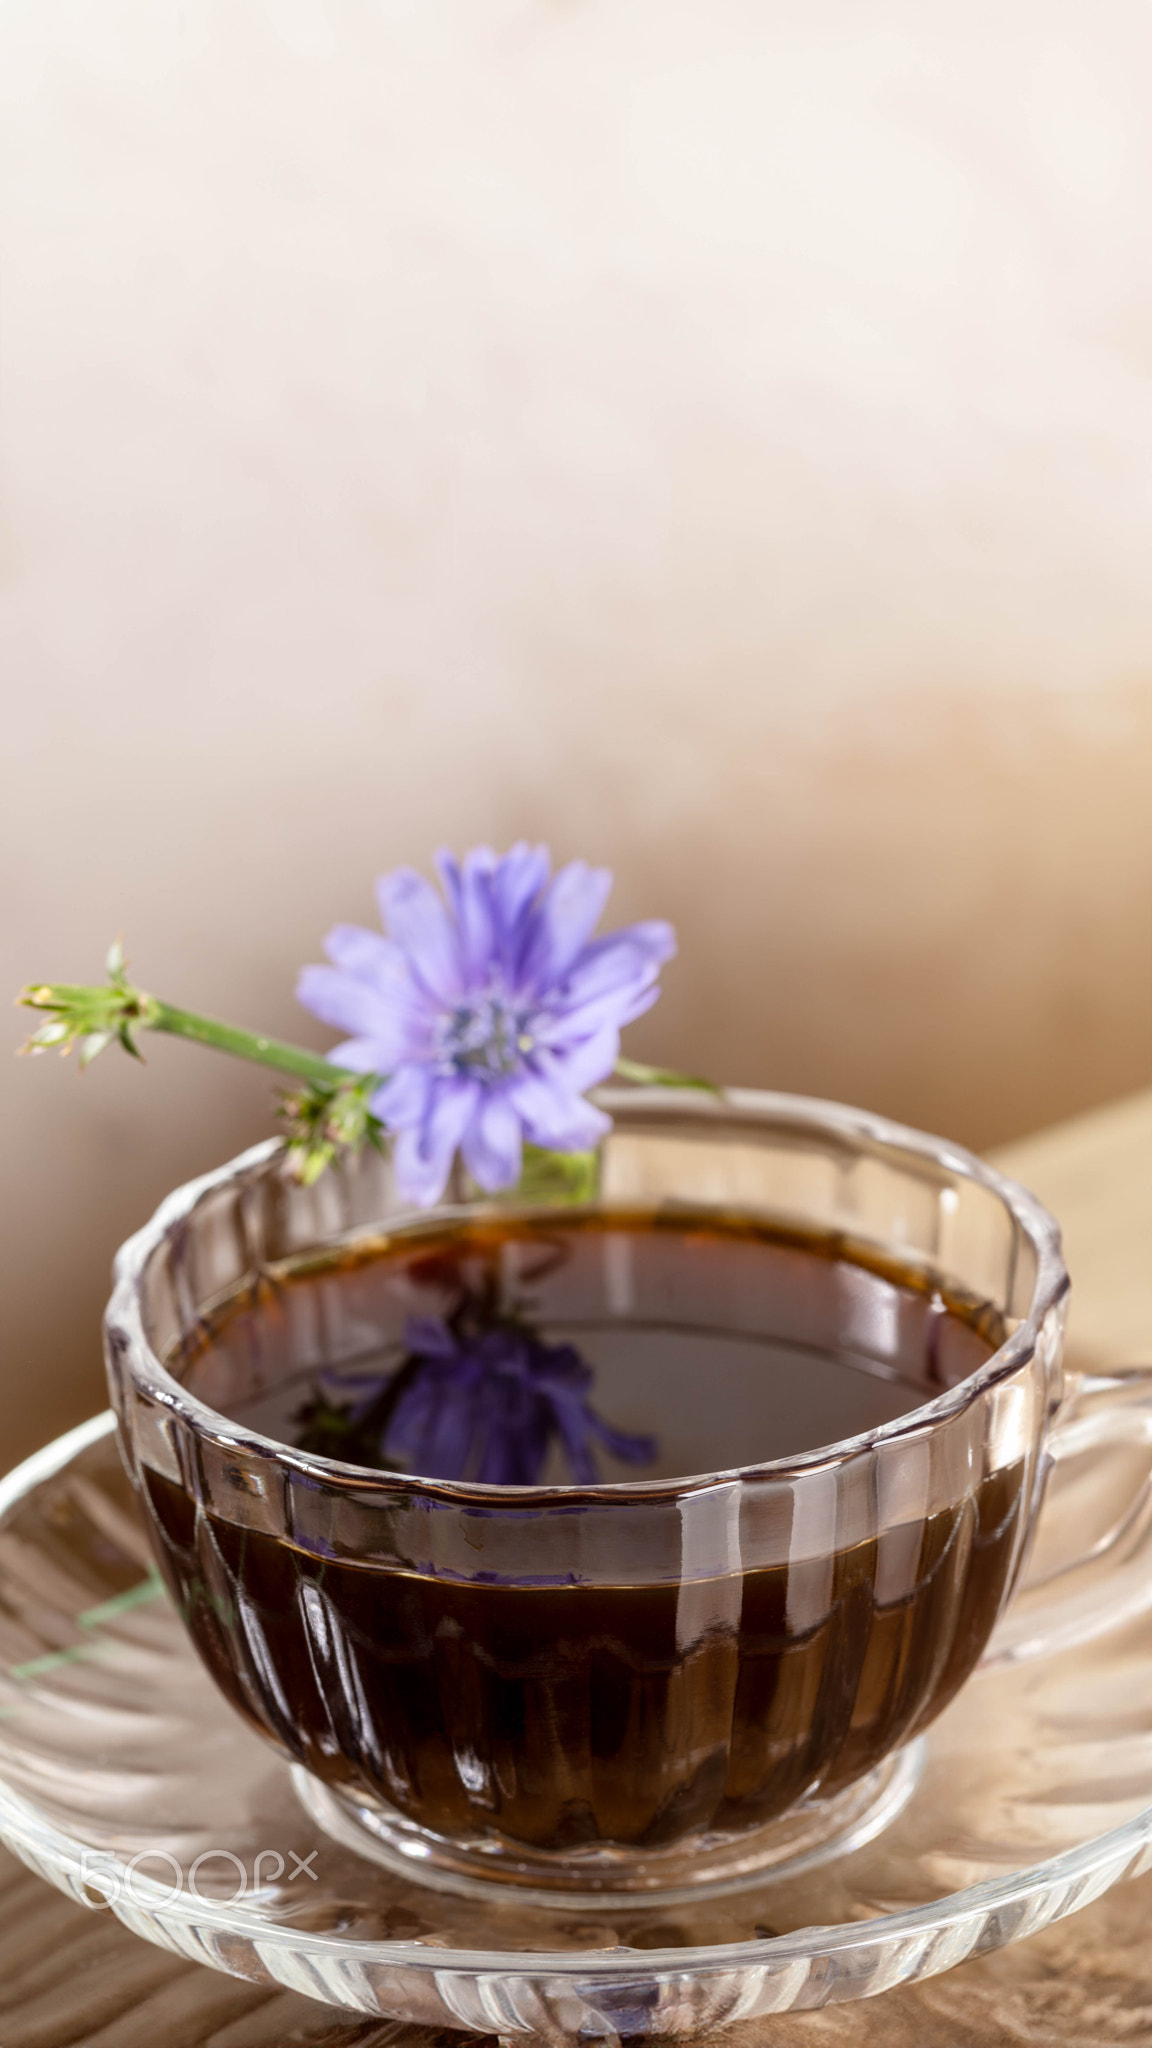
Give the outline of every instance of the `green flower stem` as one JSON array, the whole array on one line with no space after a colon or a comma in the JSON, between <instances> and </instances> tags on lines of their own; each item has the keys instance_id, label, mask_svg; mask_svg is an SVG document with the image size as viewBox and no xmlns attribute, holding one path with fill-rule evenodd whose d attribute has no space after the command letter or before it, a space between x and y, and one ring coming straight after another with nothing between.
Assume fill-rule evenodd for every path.
<instances>
[{"instance_id":1,"label":"green flower stem","mask_svg":"<svg viewBox=\"0 0 1152 2048\"><path fill-rule=\"evenodd\" d=\"M647 1065L621 1056L617 1061L614 1070L615 1075L639 1085L667 1087L698 1090L713 1094L721 1092L716 1085L705 1078L689 1075L673 1070Z\"/></svg>"},{"instance_id":2,"label":"green flower stem","mask_svg":"<svg viewBox=\"0 0 1152 2048\"><path fill-rule=\"evenodd\" d=\"M24 1050L34 1053L78 1047L82 1067L115 1041L137 1058L136 1033L144 1029L174 1035L293 1077L305 1085L282 1098L280 1115L288 1130L288 1154L297 1177L306 1183L314 1181L341 1151L369 1144L381 1149L385 1130L370 1106L373 1094L387 1076L354 1072L291 1042L249 1031L161 1001L128 982L123 951L118 941L108 954L108 979L104 985L40 984L24 988L18 1001L48 1015L49 1021L34 1032ZM593 1153L558 1154L528 1144L520 1191L523 1196L579 1202L592 1199L597 1176ZM617 1076L640 1084L709 1089L709 1082L621 1058L614 1069Z\"/></svg>"},{"instance_id":3,"label":"green flower stem","mask_svg":"<svg viewBox=\"0 0 1152 2048\"><path fill-rule=\"evenodd\" d=\"M166 1004L154 998L142 998L147 1007L140 1021L148 1028L176 1035L316 1083L360 1080L364 1077L288 1042L256 1034ZM640 1085L674 1087L716 1092L714 1084L704 1079L620 1057L614 1069L614 1075Z\"/></svg>"},{"instance_id":4,"label":"green flower stem","mask_svg":"<svg viewBox=\"0 0 1152 2048\"><path fill-rule=\"evenodd\" d=\"M28 1007L48 1013L50 1021L33 1034L26 1051L66 1050L78 1043L83 1066L116 1040L130 1053L137 1054L134 1034L140 1030L164 1032L294 1077L329 1097L334 1091L352 1091L365 1100L370 1089L388 1077L367 1076L341 1066L308 1049L170 1005L129 983L122 951L117 942L108 956L108 980L104 985L40 984L23 989L19 1000ZM617 1077L643 1085L715 1090L709 1081L620 1057L614 1070Z\"/></svg>"},{"instance_id":5,"label":"green flower stem","mask_svg":"<svg viewBox=\"0 0 1152 2048\"><path fill-rule=\"evenodd\" d=\"M146 1028L178 1036L308 1081L326 1083L340 1080L359 1081L364 1078L352 1070L339 1066L316 1053L277 1038L251 1032L165 1003L154 998L145 998L146 1008L140 1020Z\"/></svg>"}]
</instances>

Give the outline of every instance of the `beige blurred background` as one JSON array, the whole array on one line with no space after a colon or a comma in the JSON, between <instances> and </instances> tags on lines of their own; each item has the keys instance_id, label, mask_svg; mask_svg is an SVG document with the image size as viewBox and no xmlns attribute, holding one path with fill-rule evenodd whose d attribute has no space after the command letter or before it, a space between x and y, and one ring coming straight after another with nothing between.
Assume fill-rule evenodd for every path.
<instances>
[{"instance_id":1,"label":"beige blurred background","mask_svg":"<svg viewBox=\"0 0 1152 2048\"><path fill-rule=\"evenodd\" d=\"M291 992L330 921L370 918L372 875L436 847L533 834L616 868L615 913L671 915L683 950L631 1050L733 1079L846 1097L986 1147L1146 1084L1152 1059L1152 20L1143 4L783 4L783 0L100 0L9 0L0 17L4 325L0 574L3 980L98 978L108 939L123 931L139 980L172 998L324 1044ZM110 1054L83 1078L52 1060L3 1064L1 1463L102 1403L97 1324L112 1250L167 1189L270 1128L266 1080L214 1056L159 1042L142 1072Z\"/></svg>"}]
</instances>

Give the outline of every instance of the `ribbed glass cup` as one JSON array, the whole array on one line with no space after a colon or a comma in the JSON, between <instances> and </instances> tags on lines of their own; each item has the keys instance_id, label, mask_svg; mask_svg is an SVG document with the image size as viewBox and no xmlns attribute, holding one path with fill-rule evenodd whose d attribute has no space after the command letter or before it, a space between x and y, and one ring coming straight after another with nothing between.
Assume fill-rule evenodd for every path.
<instances>
[{"instance_id":1,"label":"ribbed glass cup","mask_svg":"<svg viewBox=\"0 0 1152 2048\"><path fill-rule=\"evenodd\" d=\"M167 1585L208 1668L242 1713L296 1762L304 1803L333 1832L443 1885L510 1883L545 1897L595 1899L723 1885L874 1832L910 1782L915 1740L973 1670L1020 1574L1041 1497L1062 1390L1061 1345L1067 1282L1055 1223L1030 1195L959 1148L851 1109L780 1095L653 1090L604 1093L615 1123L599 1155L596 1210L733 1213L838 1242L849 1281L798 1310L797 1341L884 1358L909 1338L893 1326L886 1272L921 1275L920 1313L941 1290L993 1305L1006 1339L979 1368L894 1422L798 1457L676 1480L502 1488L370 1471L295 1450L212 1412L165 1367L213 1309L242 1290L274 1289L306 1259L429 1225L399 1205L387 1160L370 1151L343 1161L309 1189L292 1180L281 1148L267 1145L172 1196L120 1254L106 1328L108 1368L123 1451ZM503 1671L470 1632L470 1614L544 1585L555 1590L567 1655L535 1669L522 1642ZM605 1670L637 1659L627 1623L639 1594L672 1614L671 1652L636 1685L630 1722L604 1730ZM417 1699L390 1651L393 1611L432 1583L442 1623L427 1639ZM292 1367L330 1364L340 1345L338 1293L327 1312L300 1320ZM575 1824L569 1841L541 1843L533 1823L560 1786ZM620 1787L639 1787L629 1829L601 1829L597 1813L621 1811ZM429 1826L421 1796L430 1775L453 1796ZM510 1671L517 1684L518 1729L497 1711ZM443 1222L484 1207L453 1200Z\"/></svg>"}]
</instances>

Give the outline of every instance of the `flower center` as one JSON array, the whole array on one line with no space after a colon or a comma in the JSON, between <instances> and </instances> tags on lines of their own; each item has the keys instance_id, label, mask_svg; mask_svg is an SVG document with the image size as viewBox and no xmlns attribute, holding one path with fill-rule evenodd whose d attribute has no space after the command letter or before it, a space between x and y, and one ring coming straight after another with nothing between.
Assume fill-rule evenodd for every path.
<instances>
[{"instance_id":1,"label":"flower center","mask_svg":"<svg viewBox=\"0 0 1152 2048\"><path fill-rule=\"evenodd\" d=\"M489 992L458 1002L443 1021L440 1046L441 1058L457 1073L479 1078L499 1078L514 1072L522 1063L524 1054L531 1049L532 1040L527 1028L527 1012L513 1007L502 993Z\"/></svg>"}]
</instances>

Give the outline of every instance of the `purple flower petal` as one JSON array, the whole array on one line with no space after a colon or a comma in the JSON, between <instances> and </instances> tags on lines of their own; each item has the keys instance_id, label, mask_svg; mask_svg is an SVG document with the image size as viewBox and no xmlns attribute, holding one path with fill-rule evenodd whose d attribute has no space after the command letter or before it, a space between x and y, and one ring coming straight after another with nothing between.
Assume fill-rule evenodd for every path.
<instances>
[{"instance_id":1,"label":"purple flower petal","mask_svg":"<svg viewBox=\"0 0 1152 2048\"><path fill-rule=\"evenodd\" d=\"M380 1050L378 1042L368 1038L353 1038L341 1042L330 1048L326 1056L333 1063L365 1074L384 1071L384 1065L379 1056Z\"/></svg>"},{"instance_id":2,"label":"purple flower petal","mask_svg":"<svg viewBox=\"0 0 1152 2048\"><path fill-rule=\"evenodd\" d=\"M466 1476L473 1433L472 1405L455 1397L435 1402L422 1409L413 1403L398 1402L387 1442L404 1451L417 1471L427 1477L449 1479Z\"/></svg>"},{"instance_id":3,"label":"purple flower petal","mask_svg":"<svg viewBox=\"0 0 1152 2048\"><path fill-rule=\"evenodd\" d=\"M649 980L676 951L675 937L671 927L661 920L623 928L590 943L571 964L553 1000L565 1006L581 1004L599 995L640 979Z\"/></svg>"},{"instance_id":4,"label":"purple flower petal","mask_svg":"<svg viewBox=\"0 0 1152 2048\"><path fill-rule=\"evenodd\" d=\"M538 1478L547 1450L547 1430L545 1424L538 1424L533 1428L515 1430L495 1428L490 1432L477 1476L480 1483L505 1486L533 1484Z\"/></svg>"},{"instance_id":5,"label":"purple flower petal","mask_svg":"<svg viewBox=\"0 0 1152 2048\"><path fill-rule=\"evenodd\" d=\"M334 966L384 994L391 1000L408 1001L419 1000L418 993L411 981L405 956L399 946L379 933L353 925L337 925L328 932L324 941L325 950Z\"/></svg>"},{"instance_id":6,"label":"purple flower petal","mask_svg":"<svg viewBox=\"0 0 1152 2048\"><path fill-rule=\"evenodd\" d=\"M532 1345L534 1367L538 1377L549 1391L558 1387L564 1390L584 1390L590 1385L593 1377L592 1369L573 1344L564 1343L559 1345L536 1343Z\"/></svg>"},{"instance_id":7,"label":"purple flower petal","mask_svg":"<svg viewBox=\"0 0 1152 2048\"><path fill-rule=\"evenodd\" d=\"M390 1376L387 1372L369 1375L329 1368L318 1374L317 1387L326 1400L333 1401L346 1392L352 1392L353 1400L345 1405L345 1411L353 1423L359 1422L383 1390Z\"/></svg>"},{"instance_id":8,"label":"purple flower petal","mask_svg":"<svg viewBox=\"0 0 1152 2048\"><path fill-rule=\"evenodd\" d=\"M442 1318L434 1316L413 1316L407 1318L404 1330L404 1344L408 1352L423 1357L435 1359L452 1359L457 1349L456 1340Z\"/></svg>"},{"instance_id":9,"label":"purple flower petal","mask_svg":"<svg viewBox=\"0 0 1152 2048\"><path fill-rule=\"evenodd\" d=\"M515 1185L520 1176L522 1147L520 1119L506 1093L488 1093L482 1100L464 1136L462 1149L468 1168L482 1188L490 1192Z\"/></svg>"},{"instance_id":10,"label":"purple flower petal","mask_svg":"<svg viewBox=\"0 0 1152 2048\"><path fill-rule=\"evenodd\" d=\"M572 1477L578 1483L596 1483L600 1475L589 1441L590 1426L594 1413L580 1394L561 1389L552 1394L551 1407L555 1426L561 1438Z\"/></svg>"},{"instance_id":11,"label":"purple flower petal","mask_svg":"<svg viewBox=\"0 0 1152 2048\"><path fill-rule=\"evenodd\" d=\"M613 1021L602 1025L589 1036L574 1043L548 1044L540 1047L534 1064L554 1080L554 1085L561 1085L565 1094L579 1095L611 1074L619 1055L619 1031Z\"/></svg>"},{"instance_id":12,"label":"purple flower petal","mask_svg":"<svg viewBox=\"0 0 1152 2048\"><path fill-rule=\"evenodd\" d=\"M584 1099L564 1093L540 1071L521 1076L509 1090L509 1098L520 1117L529 1140L543 1147L566 1151L591 1149L611 1126L611 1119Z\"/></svg>"},{"instance_id":13,"label":"purple flower petal","mask_svg":"<svg viewBox=\"0 0 1152 2048\"><path fill-rule=\"evenodd\" d=\"M528 914L548 882L551 862L547 847L519 842L497 862L491 878L491 893L495 923L496 954L508 983L519 980L526 921Z\"/></svg>"},{"instance_id":14,"label":"purple flower petal","mask_svg":"<svg viewBox=\"0 0 1152 2048\"><path fill-rule=\"evenodd\" d=\"M400 949L380 935L354 926L338 926L328 933L324 944L335 965L306 967L300 975L297 992L300 1001L326 1022L353 1033L355 1039L372 1048L354 1061L362 1071L387 1071L406 1056L421 1056L429 1047L434 1022L426 1001L412 980Z\"/></svg>"},{"instance_id":15,"label":"purple flower petal","mask_svg":"<svg viewBox=\"0 0 1152 2048\"><path fill-rule=\"evenodd\" d=\"M638 993L628 1004L620 1018L621 1026L633 1021L650 1009L659 998L661 992L659 986L654 982Z\"/></svg>"},{"instance_id":16,"label":"purple flower petal","mask_svg":"<svg viewBox=\"0 0 1152 2048\"><path fill-rule=\"evenodd\" d=\"M302 968L297 983L297 996L300 1002L324 1022L374 1041L395 1035L396 1024L376 992L334 967L315 965Z\"/></svg>"},{"instance_id":17,"label":"purple flower petal","mask_svg":"<svg viewBox=\"0 0 1152 2048\"><path fill-rule=\"evenodd\" d=\"M658 1000L661 992L657 983L646 981L634 985L631 995L626 987L599 997L569 1011L537 1020L536 1043L565 1061L591 1038L597 1036L608 1024L618 1029L642 1015Z\"/></svg>"},{"instance_id":18,"label":"purple flower petal","mask_svg":"<svg viewBox=\"0 0 1152 2048\"><path fill-rule=\"evenodd\" d=\"M456 922L459 948L466 985L470 988L483 987L488 979L495 937L495 912L492 897L492 878L497 858L490 848L480 847L470 851L461 867L450 852L442 850L436 854L436 863L450 910Z\"/></svg>"},{"instance_id":19,"label":"purple flower petal","mask_svg":"<svg viewBox=\"0 0 1152 2048\"><path fill-rule=\"evenodd\" d=\"M609 870L590 868L586 862L574 861L557 874L538 905L521 972L542 992L561 982L586 945L602 913L613 884Z\"/></svg>"},{"instance_id":20,"label":"purple flower petal","mask_svg":"<svg viewBox=\"0 0 1152 2048\"><path fill-rule=\"evenodd\" d=\"M421 1129L429 1113L435 1081L434 1071L429 1067L416 1064L405 1064L399 1068L385 1085L374 1093L371 1106L375 1114L393 1131Z\"/></svg>"},{"instance_id":21,"label":"purple flower petal","mask_svg":"<svg viewBox=\"0 0 1152 2048\"><path fill-rule=\"evenodd\" d=\"M451 1164L450 1158L432 1161L421 1150L418 1131L407 1129L396 1134L392 1155L397 1192L399 1198L418 1207L431 1207L441 1198Z\"/></svg>"},{"instance_id":22,"label":"purple flower petal","mask_svg":"<svg viewBox=\"0 0 1152 2048\"><path fill-rule=\"evenodd\" d=\"M402 949L412 974L420 988L438 1002L449 1004L464 991L463 967L456 931L442 900L433 885L411 868L402 868L379 880L377 890L383 918L390 935Z\"/></svg>"},{"instance_id":23,"label":"purple flower petal","mask_svg":"<svg viewBox=\"0 0 1152 2048\"><path fill-rule=\"evenodd\" d=\"M480 1084L463 1078L434 1082L429 1092L429 1108L420 1126L401 1130L394 1149L395 1182L401 1198L420 1206L430 1206L441 1197L454 1156L475 1110Z\"/></svg>"},{"instance_id":24,"label":"purple flower petal","mask_svg":"<svg viewBox=\"0 0 1152 2048\"><path fill-rule=\"evenodd\" d=\"M642 1465L655 1461L658 1449L658 1439L653 1435L625 1432L610 1425L586 1403L583 1411L586 1430L612 1455L623 1462Z\"/></svg>"}]
</instances>

